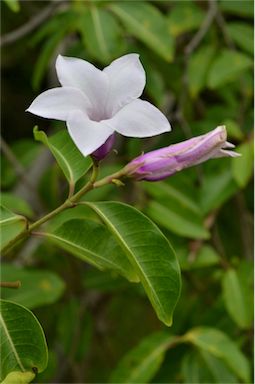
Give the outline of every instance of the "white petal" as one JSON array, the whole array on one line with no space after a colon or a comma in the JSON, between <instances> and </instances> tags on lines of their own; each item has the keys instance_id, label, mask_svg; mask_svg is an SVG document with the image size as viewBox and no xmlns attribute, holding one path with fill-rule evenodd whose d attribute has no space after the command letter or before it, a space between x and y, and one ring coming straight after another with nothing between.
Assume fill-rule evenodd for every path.
<instances>
[{"instance_id":1,"label":"white petal","mask_svg":"<svg viewBox=\"0 0 255 384\"><path fill-rule=\"evenodd\" d=\"M70 135L75 144L83 155L86 156L90 154L103 145L108 138L113 132L113 129L108 125L106 121L97 122L89 120L86 115L80 112L75 113L73 112L69 114L67 121L67 127Z\"/></svg>"},{"instance_id":2,"label":"white petal","mask_svg":"<svg viewBox=\"0 0 255 384\"><path fill-rule=\"evenodd\" d=\"M107 107L108 114L112 116L124 106L137 98L141 96L142 93L145 86L145 72L143 67L139 59L139 54L128 54L115 60L107 67L103 71L109 78L109 82L110 86Z\"/></svg>"},{"instance_id":3,"label":"white petal","mask_svg":"<svg viewBox=\"0 0 255 384\"><path fill-rule=\"evenodd\" d=\"M86 114L90 107L89 101L88 101L83 93L78 89L73 88L69 87L61 87L48 90L39 95L32 103L26 111L30 112L36 115L46 118L51 118L66 121L68 115L71 111L80 110Z\"/></svg>"},{"instance_id":4,"label":"white petal","mask_svg":"<svg viewBox=\"0 0 255 384\"><path fill-rule=\"evenodd\" d=\"M115 130L125 136L132 137L149 137L163 133L171 130L170 124L167 119L160 110L148 102L138 99L127 105L118 112L109 122Z\"/></svg>"},{"instance_id":5,"label":"white petal","mask_svg":"<svg viewBox=\"0 0 255 384\"><path fill-rule=\"evenodd\" d=\"M98 69L90 63L84 60L76 58L68 57L64 57L59 55L56 61L56 69L59 80L62 86L66 87L67 86L75 87L81 90L88 98L93 106L93 108L97 110L99 107L101 111L105 104L107 96L108 90L108 79L105 73ZM101 118L99 116L98 120Z\"/></svg>"}]
</instances>

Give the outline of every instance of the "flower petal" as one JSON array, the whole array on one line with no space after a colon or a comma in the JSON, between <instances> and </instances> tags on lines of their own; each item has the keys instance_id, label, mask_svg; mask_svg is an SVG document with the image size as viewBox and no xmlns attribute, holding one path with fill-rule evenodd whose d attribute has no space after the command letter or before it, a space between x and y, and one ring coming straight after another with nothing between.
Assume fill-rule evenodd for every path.
<instances>
[{"instance_id":1,"label":"flower petal","mask_svg":"<svg viewBox=\"0 0 255 384\"><path fill-rule=\"evenodd\" d=\"M90 154L96 150L102 145L103 145L110 135L111 136L113 133L113 129L108 125L106 121L97 122L89 120L87 116L79 111L77 112L71 112L68 117L67 122L67 127L70 135L75 144L83 155L86 156Z\"/></svg>"},{"instance_id":2,"label":"flower petal","mask_svg":"<svg viewBox=\"0 0 255 384\"><path fill-rule=\"evenodd\" d=\"M64 88L61 87L48 90L39 95L32 103L26 111L30 112L36 115L46 118L51 118L66 121L68 114L72 111L79 110L85 113L89 110L90 106L89 100L83 94L79 89L68 87Z\"/></svg>"},{"instance_id":3,"label":"flower petal","mask_svg":"<svg viewBox=\"0 0 255 384\"><path fill-rule=\"evenodd\" d=\"M114 129L125 136L132 137L149 137L163 133L171 130L170 124L167 119L160 110L148 102L138 99L132 102L121 109L112 119L108 120Z\"/></svg>"},{"instance_id":4,"label":"flower petal","mask_svg":"<svg viewBox=\"0 0 255 384\"><path fill-rule=\"evenodd\" d=\"M110 89L109 90L109 95L106 110L107 108L108 115L113 116L117 112L124 106L137 98L141 96L145 85L146 78L144 69L139 59L139 54L128 54L115 60L108 66L102 71L108 76Z\"/></svg>"},{"instance_id":5,"label":"flower petal","mask_svg":"<svg viewBox=\"0 0 255 384\"><path fill-rule=\"evenodd\" d=\"M87 96L91 103L94 109L98 109L102 110L102 108L105 104L108 92L108 79L105 73L100 70L90 63L84 60L70 57L66 57L59 55L56 61L56 69L59 81L63 87L71 86L79 89ZM98 120L101 118L99 116Z\"/></svg>"}]
</instances>

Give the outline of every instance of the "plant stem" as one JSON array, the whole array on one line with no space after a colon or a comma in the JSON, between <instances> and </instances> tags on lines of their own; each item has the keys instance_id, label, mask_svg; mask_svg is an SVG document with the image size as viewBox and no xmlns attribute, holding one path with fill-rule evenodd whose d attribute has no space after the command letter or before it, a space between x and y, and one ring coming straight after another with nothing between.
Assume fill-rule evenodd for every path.
<instances>
[{"instance_id":1,"label":"plant stem","mask_svg":"<svg viewBox=\"0 0 255 384\"><path fill-rule=\"evenodd\" d=\"M20 281L17 281L13 282L0 282L0 287L8 288L12 288L16 289L20 288L21 284L21 282Z\"/></svg>"}]
</instances>

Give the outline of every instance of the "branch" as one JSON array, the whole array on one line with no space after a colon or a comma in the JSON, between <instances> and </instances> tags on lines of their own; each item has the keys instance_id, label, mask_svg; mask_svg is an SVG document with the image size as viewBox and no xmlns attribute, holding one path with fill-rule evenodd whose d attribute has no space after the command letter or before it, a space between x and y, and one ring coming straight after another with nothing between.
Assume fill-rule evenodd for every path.
<instances>
[{"instance_id":1,"label":"branch","mask_svg":"<svg viewBox=\"0 0 255 384\"><path fill-rule=\"evenodd\" d=\"M62 2L57 1L53 1L52 3L37 14L26 23L22 26L15 30L2 36L0 42L0 46L3 46L11 44L22 38L38 27L41 24L52 14L55 9L55 8L59 7L60 3L62 4Z\"/></svg>"}]
</instances>

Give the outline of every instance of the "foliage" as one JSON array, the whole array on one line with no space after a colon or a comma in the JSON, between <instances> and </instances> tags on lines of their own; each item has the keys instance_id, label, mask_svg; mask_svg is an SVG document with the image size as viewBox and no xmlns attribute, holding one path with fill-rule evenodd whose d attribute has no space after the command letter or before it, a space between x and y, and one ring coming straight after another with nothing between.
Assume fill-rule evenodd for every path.
<instances>
[{"instance_id":1,"label":"foliage","mask_svg":"<svg viewBox=\"0 0 255 384\"><path fill-rule=\"evenodd\" d=\"M5 0L2 6L4 122L3 136L9 145L2 146L1 246L3 250L2 282L22 281L19 289L1 288L1 332L6 341L1 350L3 383L55 382L220 383L250 382L251 368L252 294L253 271L252 256L252 182L253 164L252 111L253 91L252 66L253 44L252 30L253 4L252 0L182 1L71 1L48 2ZM230 141L235 143L242 158L213 160L155 183L126 181L123 188L118 178L93 191L89 181L93 161L82 156L69 137L63 123L33 119L24 114L28 106L38 92L56 86L54 63L58 53L83 58L102 68L118 57L129 52L138 52L147 75L144 98L148 99L165 113L173 128L171 133L148 139L117 138L114 151L101 163L98 180L116 173L133 158L145 152L203 134L219 125L226 125ZM49 16L10 43L6 37L14 29L43 13L50 6ZM30 225L65 202L65 209L40 226ZM81 204L70 200L86 184L88 195L81 198ZM43 326L49 350L49 359L44 335L36 317ZM34 131L33 141L33 123L40 125Z\"/></svg>"}]
</instances>

